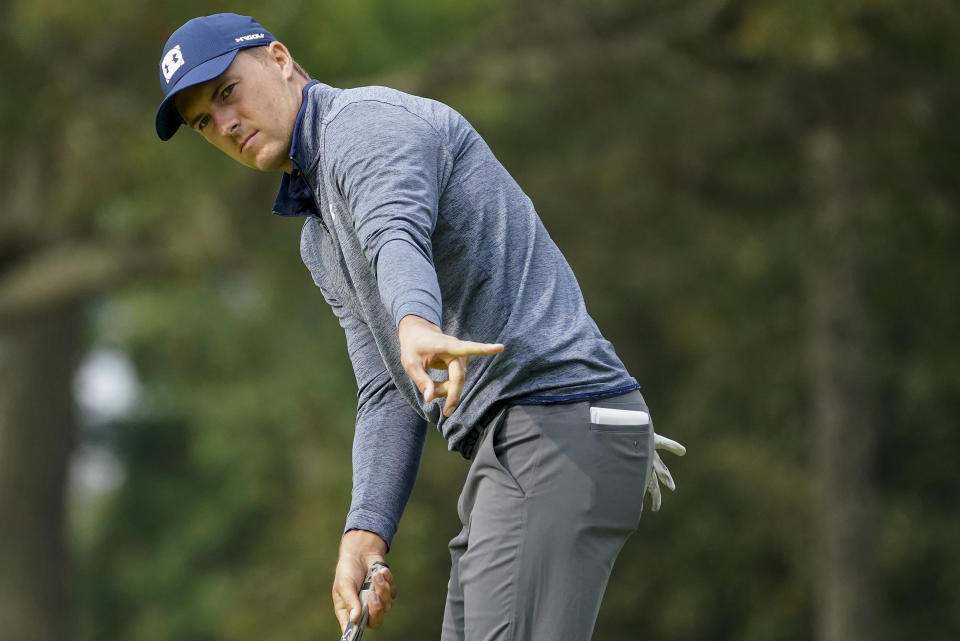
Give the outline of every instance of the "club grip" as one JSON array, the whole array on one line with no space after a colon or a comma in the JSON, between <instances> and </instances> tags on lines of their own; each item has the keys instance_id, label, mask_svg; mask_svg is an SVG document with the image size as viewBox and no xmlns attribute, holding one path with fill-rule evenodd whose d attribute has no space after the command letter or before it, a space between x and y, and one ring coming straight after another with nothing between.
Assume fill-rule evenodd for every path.
<instances>
[{"instance_id":1,"label":"club grip","mask_svg":"<svg viewBox=\"0 0 960 641\"><path fill-rule=\"evenodd\" d=\"M388 564L378 561L371 565L361 586L358 596L361 602L362 610L359 620L355 623L352 621L348 622L340 641L359 641L362 637L367 621L369 614L366 599L367 594L372 588L372 579L374 574L382 568L388 568Z\"/></svg>"}]
</instances>

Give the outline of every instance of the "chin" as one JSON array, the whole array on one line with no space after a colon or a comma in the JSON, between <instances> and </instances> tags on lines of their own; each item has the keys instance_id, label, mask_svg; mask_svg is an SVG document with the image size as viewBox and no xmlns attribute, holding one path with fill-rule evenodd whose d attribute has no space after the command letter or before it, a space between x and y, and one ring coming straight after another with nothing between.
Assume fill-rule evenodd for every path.
<instances>
[{"instance_id":1,"label":"chin","mask_svg":"<svg viewBox=\"0 0 960 641\"><path fill-rule=\"evenodd\" d=\"M284 154L272 153L269 150L263 149L255 156L249 166L260 171L267 172L275 172L282 171L286 160L288 160Z\"/></svg>"}]
</instances>

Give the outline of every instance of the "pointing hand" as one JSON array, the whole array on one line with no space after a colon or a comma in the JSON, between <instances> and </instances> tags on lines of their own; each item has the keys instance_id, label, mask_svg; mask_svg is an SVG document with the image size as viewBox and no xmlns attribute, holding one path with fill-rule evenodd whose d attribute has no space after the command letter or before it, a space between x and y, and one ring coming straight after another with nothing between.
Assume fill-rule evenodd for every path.
<instances>
[{"instance_id":1,"label":"pointing hand","mask_svg":"<svg viewBox=\"0 0 960 641\"><path fill-rule=\"evenodd\" d=\"M398 328L402 366L428 403L438 397L447 397L442 413L449 418L459 403L466 375L466 369L471 356L496 354L504 349L504 345L466 341L444 334L439 327L419 316L407 315L401 319ZM433 381L427 372L427 368L448 370L447 381Z\"/></svg>"}]
</instances>

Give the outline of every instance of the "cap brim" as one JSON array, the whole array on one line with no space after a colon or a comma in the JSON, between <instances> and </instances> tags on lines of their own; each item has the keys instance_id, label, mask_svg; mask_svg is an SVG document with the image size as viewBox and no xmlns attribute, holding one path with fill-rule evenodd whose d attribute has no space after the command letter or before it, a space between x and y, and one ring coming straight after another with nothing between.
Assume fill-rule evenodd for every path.
<instances>
[{"instance_id":1,"label":"cap brim","mask_svg":"<svg viewBox=\"0 0 960 641\"><path fill-rule=\"evenodd\" d=\"M183 119L177 110L174 99L177 93L192 86L204 83L217 77L226 71L239 52L239 48L206 61L196 66L181 77L166 96L158 108L155 121L157 134L162 141L169 140L183 123Z\"/></svg>"}]
</instances>

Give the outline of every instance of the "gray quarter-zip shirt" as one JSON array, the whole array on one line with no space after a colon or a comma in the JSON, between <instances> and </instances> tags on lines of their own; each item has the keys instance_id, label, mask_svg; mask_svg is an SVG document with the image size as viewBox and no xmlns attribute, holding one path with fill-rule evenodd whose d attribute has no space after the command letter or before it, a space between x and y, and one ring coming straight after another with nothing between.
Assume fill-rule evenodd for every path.
<instances>
[{"instance_id":1,"label":"gray quarter-zip shirt","mask_svg":"<svg viewBox=\"0 0 960 641\"><path fill-rule=\"evenodd\" d=\"M637 389L637 385L588 314L575 275L542 224L531 202L470 124L445 104L382 87L338 89L313 81L306 87L291 146L294 171L284 176L273 212L283 215L307 215L301 235L301 257L343 327L358 386L358 406L353 451L353 497L345 528L371 530L390 544L417 474L427 422L436 424L452 450L468 453L476 436L475 428L503 403L554 403L606 397ZM397 324L407 314L419 315L459 339L505 345L502 354L471 359L459 406L448 419L441 414L443 398L427 404L401 365Z\"/></svg>"}]
</instances>

